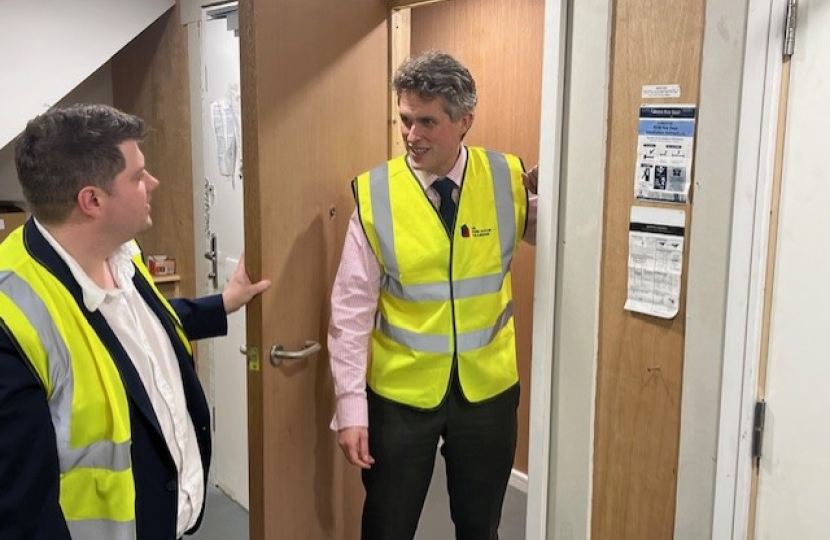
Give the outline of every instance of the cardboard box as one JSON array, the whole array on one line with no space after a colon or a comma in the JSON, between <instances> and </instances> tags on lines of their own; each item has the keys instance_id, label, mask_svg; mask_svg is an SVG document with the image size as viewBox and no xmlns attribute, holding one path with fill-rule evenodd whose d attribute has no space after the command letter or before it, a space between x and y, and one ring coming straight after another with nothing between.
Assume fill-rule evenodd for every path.
<instances>
[{"instance_id":1,"label":"cardboard box","mask_svg":"<svg viewBox=\"0 0 830 540\"><path fill-rule=\"evenodd\" d=\"M24 224L27 218L27 214L22 211L17 212L0 212L0 242L1 242L18 227Z\"/></svg>"},{"instance_id":2,"label":"cardboard box","mask_svg":"<svg viewBox=\"0 0 830 540\"><path fill-rule=\"evenodd\" d=\"M175 259L170 259L165 256L150 256L147 262L147 266L152 276L166 276L176 274L176 268Z\"/></svg>"}]
</instances>

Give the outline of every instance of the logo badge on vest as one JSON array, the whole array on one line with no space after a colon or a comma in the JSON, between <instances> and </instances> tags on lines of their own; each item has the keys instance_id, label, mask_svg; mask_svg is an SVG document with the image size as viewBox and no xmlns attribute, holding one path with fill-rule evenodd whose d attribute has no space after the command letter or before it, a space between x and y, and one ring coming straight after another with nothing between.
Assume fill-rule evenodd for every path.
<instances>
[{"instance_id":1,"label":"logo badge on vest","mask_svg":"<svg viewBox=\"0 0 830 540\"><path fill-rule=\"evenodd\" d=\"M473 226L469 226L466 224L461 225L461 236L464 238L482 238L489 237L492 233L492 228L477 228Z\"/></svg>"}]
</instances>

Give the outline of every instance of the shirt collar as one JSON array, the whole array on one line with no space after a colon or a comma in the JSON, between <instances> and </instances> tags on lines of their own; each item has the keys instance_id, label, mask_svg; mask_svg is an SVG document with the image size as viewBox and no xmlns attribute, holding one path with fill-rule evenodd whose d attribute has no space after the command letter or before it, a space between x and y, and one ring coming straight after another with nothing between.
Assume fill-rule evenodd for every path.
<instances>
[{"instance_id":1,"label":"shirt collar","mask_svg":"<svg viewBox=\"0 0 830 540\"><path fill-rule=\"evenodd\" d=\"M414 170L416 176L425 189L430 186L437 179L446 177L452 180L456 185L461 186L466 165L468 152L466 146L461 145L458 157L452 169L445 175L440 177L436 175L422 171ZM407 161L409 159L407 155Z\"/></svg>"},{"instance_id":2,"label":"shirt collar","mask_svg":"<svg viewBox=\"0 0 830 540\"><path fill-rule=\"evenodd\" d=\"M62 260L66 263L72 275L81 288L85 307L91 312L96 311L109 295L131 290L135 287L132 281L135 272L135 268L131 259L140 252L136 244L131 241L120 246L107 259L118 289L112 290L107 290L100 287L89 277L79 264L38 221L34 219L35 224L40 232Z\"/></svg>"}]
</instances>

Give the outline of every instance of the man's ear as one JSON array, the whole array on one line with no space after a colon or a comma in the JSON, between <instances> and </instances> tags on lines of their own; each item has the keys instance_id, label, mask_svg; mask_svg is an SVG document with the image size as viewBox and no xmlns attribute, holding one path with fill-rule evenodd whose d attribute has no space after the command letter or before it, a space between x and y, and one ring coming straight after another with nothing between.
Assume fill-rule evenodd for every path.
<instances>
[{"instance_id":1,"label":"man's ear","mask_svg":"<svg viewBox=\"0 0 830 540\"><path fill-rule=\"evenodd\" d=\"M469 112L462 116L460 120L463 128L463 132L462 139L472 127L474 119L474 112Z\"/></svg>"},{"instance_id":2,"label":"man's ear","mask_svg":"<svg viewBox=\"0 0 830 540\"><path fill-rule=\"evenodd\" d=\"M100 213L102 206L102 202L101 198L102 194L101 189L94 186L86 186L80 190L76 198L78 210L84 215L92 217L97 215Z\"/></svg>"}]
</instances>

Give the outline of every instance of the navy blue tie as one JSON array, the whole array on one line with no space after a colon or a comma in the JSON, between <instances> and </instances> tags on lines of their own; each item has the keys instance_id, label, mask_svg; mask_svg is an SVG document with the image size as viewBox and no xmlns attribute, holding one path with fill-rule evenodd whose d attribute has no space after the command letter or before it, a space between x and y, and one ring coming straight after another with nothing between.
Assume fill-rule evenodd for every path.
<instances>
[{"instance_id":1,"label":"navy blue tie","mask_svg":"<svg viewBox=\"0 0 830 540\"><path fill-rule=\"evenodd\" d=\"M453 190L457 187L455 183L448 178L444 177L433 182L432 186L440 196L439 212L444 222L445 227L451 236L457 210L457 206L452 197Z\"/></svg>"}]
</instances>

